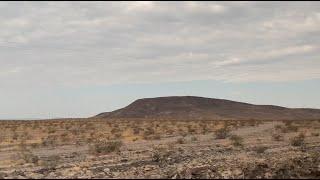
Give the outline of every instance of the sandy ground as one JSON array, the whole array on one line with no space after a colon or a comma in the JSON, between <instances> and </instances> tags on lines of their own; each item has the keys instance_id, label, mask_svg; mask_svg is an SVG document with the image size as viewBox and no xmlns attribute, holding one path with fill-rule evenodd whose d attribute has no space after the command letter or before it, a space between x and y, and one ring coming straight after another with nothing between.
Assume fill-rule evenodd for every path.
<instances>
[{"instance_id":1,"label":"sandy ground","mask_svg":"<svg viewBox=\"0 0 320 180\"><path fill-rule=\"evenodd\" d=\"M256 126L242 127L232 130L230 134L238 135L243 139L242 146L233 146L230 138L222 139L215 139L215 133L188 135L184 137L180 136L164 136L157 140L140 140L133 142L129 141L125 141L121 147L120 152L116 152L100 155L91 154L89 150L90 144L72 145L65 145L49 147L41 147L29 149L31 153L41 159L39 164L30 163L25 163L17 164L18 159L14 158L19 151L13 149L9 146L1 146L0 155L0 177L5 178L253 178L280 178L284 177L291 178L320 178L320 166L319 157L313 157L319 155L320 149L320 137L311 135L310 127L301 127L298 132L289 132L283 133L284 140L278 141L272 140L272 135L275 131L276 127L285 123L278 121L274 121L261 124ZM298 135L299 131L306 134L304 145L296 147L290 144L290 139ZM58 156L53 166L42 163L55 156ZM312 132L319 132L320 122L312 126ZM257 147L265 147L264 152L257 152ZM183 137L183 142L178 141Z\"/></svg>"}]
</instances>

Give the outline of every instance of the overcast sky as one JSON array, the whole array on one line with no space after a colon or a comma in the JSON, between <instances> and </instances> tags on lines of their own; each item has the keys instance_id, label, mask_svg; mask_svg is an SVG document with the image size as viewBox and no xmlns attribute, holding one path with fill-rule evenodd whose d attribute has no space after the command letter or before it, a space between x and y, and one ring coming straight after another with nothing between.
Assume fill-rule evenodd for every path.
<instances>
[{"instance_id":1,"label":"overcast sky","mask_svg":"<svg viewBox=\"0 0 320 180\"><path fill-rule=\"evenodd\" d=\"M128 104L136 98L173 95L191 95L226 98L260 104L274 104L292 107L307 107L320 108L320 2L315 2L0 2L0 118L87 117L103 111L113 110Z\"/></svg>"}]
</instances>

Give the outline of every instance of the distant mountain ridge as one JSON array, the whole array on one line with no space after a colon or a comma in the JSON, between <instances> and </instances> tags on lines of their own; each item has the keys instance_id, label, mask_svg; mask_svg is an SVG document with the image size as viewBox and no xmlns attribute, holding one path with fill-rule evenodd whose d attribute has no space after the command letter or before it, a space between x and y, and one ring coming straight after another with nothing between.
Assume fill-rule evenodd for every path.
<instances>
[{"instance_id":1,"label":"distant mountain ridge","mask_svg":"<svg viewBox=\"0 0 320 180\"><path fill-rule=\"evenodd\" d=\"M182 119L211 119L224 120L231 119L240 120L245 119L268 120L288 120L311 119L320 119L320 109L302 108L289 108L271 105L258 105L222 99L188 96L171 96L167 97L146 98L137 100L125 107L111 112L104 112L94 117L101 118L159 118Z\"/></svg>"}]
</instances>

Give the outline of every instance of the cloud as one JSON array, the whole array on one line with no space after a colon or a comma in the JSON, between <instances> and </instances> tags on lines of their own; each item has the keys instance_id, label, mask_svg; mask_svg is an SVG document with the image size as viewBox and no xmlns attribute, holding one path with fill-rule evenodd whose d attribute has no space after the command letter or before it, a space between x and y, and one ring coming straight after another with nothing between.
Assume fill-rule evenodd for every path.
<instances>
[{"instance_id":1,"label":"cloud","mask_svg":"<svg viewBox=\"0 0 320 180\"><path fill-rule=\"evenodd\" d=\"M12 89L29 85L50 87L61 86L76 86L106 85L118 83L159 82L199 80L214 79L212 80L239 82L254 81L285 81L320 78L319 52L320 34L320 11L318 2L214 2L64 2L60 3L46 2L34 2L12 3L0 2L0 74L1 88ZM298 71L292 70L298 63L300 67Z\"/></svg>"},{"instance_id":2,"label":"cloud","mask_svg":"<svg viewBox=\"0 0 320 180\"><path fill-rule=\"evenodd\" d=\"M267 50L255 52L248 52L242 57L234 57L227 60L221 61L216 62L215 65L220 66L237 65L246 64L251 62L255 63L263 61L274 62L275 58L279 58L283 57L285 58L289 56L298 55L309 54L313 52L317 53L319 49L320 48L314 45L299 45L301 46L284 47L286 48Z\"/></svg>"}]
</instances>

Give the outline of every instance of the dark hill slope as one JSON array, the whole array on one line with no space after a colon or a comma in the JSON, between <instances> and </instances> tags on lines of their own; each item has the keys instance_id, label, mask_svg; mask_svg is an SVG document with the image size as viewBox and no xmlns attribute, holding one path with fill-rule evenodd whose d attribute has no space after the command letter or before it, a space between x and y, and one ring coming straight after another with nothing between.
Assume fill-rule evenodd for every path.
<instances>
[{"instance_id":1,"label":"dark hill slope","mask_svg":"<svg viewBox=\"0 0 320 180\"><path fill-rule=\"evenodd\" d=\"M140 99L121 109L110 112L98 114L96 117L102 118L161 118L184 119L250 119L273 120L286 120L309 119L320 119L320 109L294 108L288 108L270 105L257 105L227 100L210 98L187 96L172 96L170 97L164 97Z\"/></svg>"}]
</instances>

